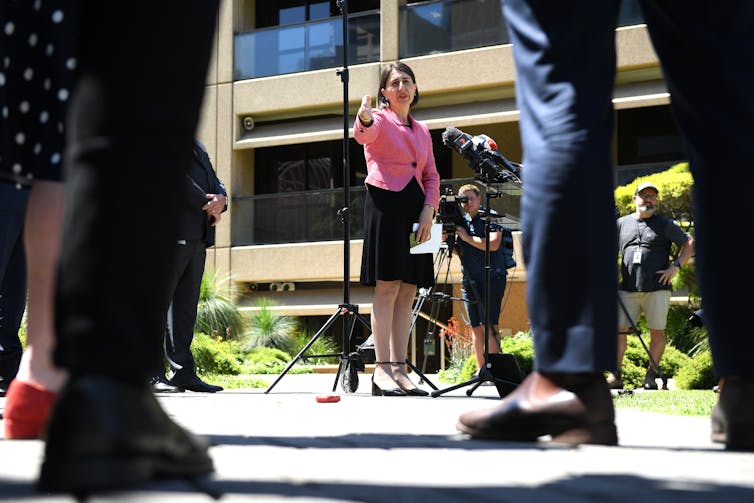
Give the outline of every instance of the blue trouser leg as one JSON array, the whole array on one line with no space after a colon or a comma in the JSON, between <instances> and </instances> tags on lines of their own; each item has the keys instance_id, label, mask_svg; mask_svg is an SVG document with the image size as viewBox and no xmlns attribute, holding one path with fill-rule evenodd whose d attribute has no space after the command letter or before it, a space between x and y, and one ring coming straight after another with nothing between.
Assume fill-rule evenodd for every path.
<instances>
[{"instance_id":1,"label":"blue trouser leg","mask_svg":"<svg viewBox=\"0 0 754 503\"><path fill-rule=\"evenodd\" d=\"M521 210L523 247L528 279L527 299L535 346L535 366L539 371L573 373L602 371L614 368L616 359L617 289L616 269L617 239L614 215L612 158L610 149L613 130L612 93L615 69L615 29L619 2L607 0L568 2L505 0L504 7L512 38L517 73L516 92L521 114L520 124L524 152L523 193Z\"/></svg>"},{"instance_id":2,"label":"blue trouser leg","mask_svg":"<svg viewBox=\"0 0 754 503\"><path fill-rule=\"evenodd\" d=\"M696 270L701 286L705 325L708 330L716 375L754 375L754 340L750 328L751 297L749 290L754 281L754 269L747 264L742 236L748 231L748 221L754 213L754 93L754 3L744 0L726 2L722 5L707 2L668 0L643 2L642 7L656 51L661 60L671 94L671 106L684 137L694 178Z\"/></svg>"}]
</instances>

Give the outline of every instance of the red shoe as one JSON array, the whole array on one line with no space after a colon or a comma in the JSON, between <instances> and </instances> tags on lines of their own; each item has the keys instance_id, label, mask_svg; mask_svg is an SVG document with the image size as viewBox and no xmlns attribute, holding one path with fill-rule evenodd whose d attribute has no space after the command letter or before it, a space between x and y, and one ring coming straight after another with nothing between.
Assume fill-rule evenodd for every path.
<instances>
[{"instance_id":1,"label":"red shoe","mask_svg":"<svg viewBox=\"0 0 754 503\"><path fill-rule=\"evenodd\" d=\"M57 397L57 393L49 391L37 385L16 379L11 382L7 392L5 406L3 415L4 421L5 439L36 439L41 437L43 433L54 402Z\"/></svg>"}]
</instances>

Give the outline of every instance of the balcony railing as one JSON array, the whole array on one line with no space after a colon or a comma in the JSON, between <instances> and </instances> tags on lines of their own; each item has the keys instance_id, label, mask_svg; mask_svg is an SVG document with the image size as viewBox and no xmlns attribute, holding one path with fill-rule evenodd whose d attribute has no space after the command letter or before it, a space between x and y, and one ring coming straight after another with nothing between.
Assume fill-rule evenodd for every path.
<instances>
[{"instance_id":1,"label":"balcony railing","mask_svg":"<svg viewBox=\"0 0 754 503\"><path fill-rule=\"evenodd\" d=\"M400 56L403 58L510 43L509 37L502 9L503 0L434 0L402 6L400 10ZM618 25L623 26L644 23L637 0L622 1Z\"/></svg>"},{"instance_id":2,"label":"balcony railing","mask_svg":"<svg viewBox=\"0 0 754 503\"><path fill-rule=\"evenodd\" d=\"M400 8L400 54L402 58L509 43L509 38L502 11L502 0L441 0L410 4Z\"/></svg>"},{"instance_id":3,"label":"balcony railing","mask_svg":"<svg viewBox=\"0 0 754 503\"><path fill-rule=\"evenodd\" d=\"M344 189L336 189L233 197L231 206L232 214L232 246L238 246L342 240L344 227L338 212L344 205ZM519 214L520 189L503 187L504 197L491 200L491 206L500 213L508 217L502 223L514 229L518 229L517 215ZM363 221L363 213L365 190L362 185L349 188L350 206L350 233L352 239L363 239L364 234ZM462 184L473 182L471 178L445 180L441 184L441 194L446 187L451 187L455 193Z\"/></svg>"},{"instance_id":4,"label":"balcony railing","mask_svg":"<svg viewBox=\"0 0 754 503\"><path fill-rule=\"evenodd\" d=\"M329 19L263 29L235 35L234 66L234 79L236 80L338 67L343 65L343 18L331 18ZM379 11L368 11L348 15L348 64L359 64L379 61L380 43L380 20Z\"/></svg>"}]
</instances>

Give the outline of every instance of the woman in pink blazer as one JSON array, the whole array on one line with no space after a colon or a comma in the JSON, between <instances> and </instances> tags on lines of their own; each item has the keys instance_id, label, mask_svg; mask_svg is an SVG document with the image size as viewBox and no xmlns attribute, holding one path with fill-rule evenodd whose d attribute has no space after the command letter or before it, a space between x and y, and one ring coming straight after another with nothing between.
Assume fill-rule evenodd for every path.
<instances>
[{"instance_id":1,"label":"woman in pink blazer","mask_svg":"<svg viewBox=\"0 0 754 503\"><path fill-rule=\"evenodd\" d=\"M385 396L428 395L426 391L417 388L408 377L405 366L409 336L410 316L417 286L428 287L434 284L432 254L409 254L409 240L414 224L419 224L415 234L419 242L427 241L438 205L440 178L435 165L429 129L410 115L410 107L418 101L419 95L413 70L402 62L388 64L381 72L378 95L379 109L371 110L371 96L364 95L354 125L354 137L364 148L367 170L364 218L365 233L360 278L361 284L375 287L371 320L371 326L375 347L376 364L372 380L372 395Z\"/></svg>"}]
</instances>

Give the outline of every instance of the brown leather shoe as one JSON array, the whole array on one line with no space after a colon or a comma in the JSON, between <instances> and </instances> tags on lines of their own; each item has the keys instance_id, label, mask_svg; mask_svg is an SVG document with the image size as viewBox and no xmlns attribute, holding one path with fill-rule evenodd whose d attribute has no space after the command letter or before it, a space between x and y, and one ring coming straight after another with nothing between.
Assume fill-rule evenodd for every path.
<instances>
[{"instance_id":1,"label":"brown leather shoe","mask_svg":"<svg viewBox=\"0 0 754 503\"><path fill-rule=\"evenodd\" d=\"M727 450L748 451L754 451L754 376L741 377L735 376L729 376L721 380L719 388L719 399L712 412L712 430L711 437L712 441L725 444Z\"/></svg>"},{"instance_id":2,"label":"brown leather shoe","mask_svg":"<svg viewBox=\"0 0 754 503\"><path fill-rule=\"evenodd\" d=\"M617 434L612 397L605 379L601 374L544 374L534 371L497 407L467 412L460 416L456 425L458 430L474 437L516 441L535 441L541 436L550 435L553 442L572 444L592 444L617 445Z\"/></svg>"}]
</instances>

